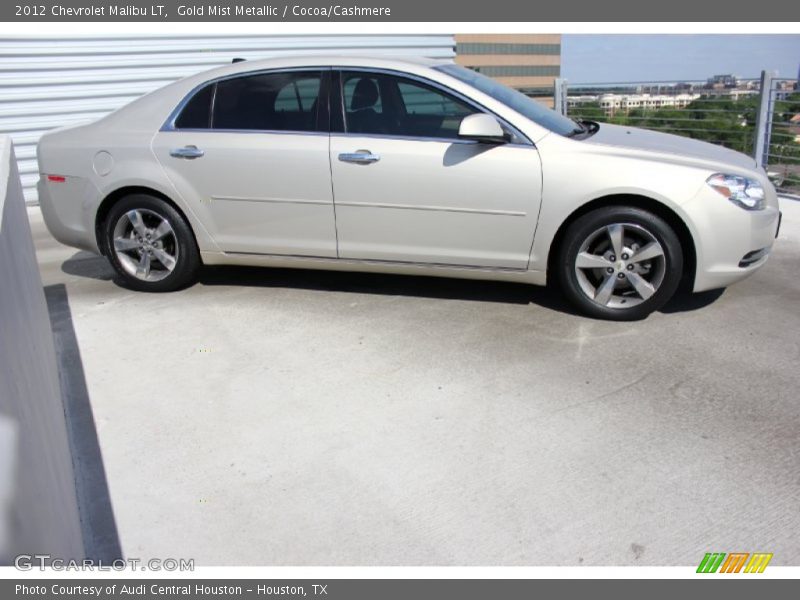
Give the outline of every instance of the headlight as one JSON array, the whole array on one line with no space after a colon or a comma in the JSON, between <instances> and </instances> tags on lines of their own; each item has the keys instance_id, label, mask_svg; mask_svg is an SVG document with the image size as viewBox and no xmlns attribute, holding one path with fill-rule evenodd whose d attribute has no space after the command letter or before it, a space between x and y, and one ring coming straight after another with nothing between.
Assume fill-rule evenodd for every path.
<instances>
[{"instance_id":1,"label":"headlight","mask_svg":"<svg viewBox=\"0 0 800 600\"><path fill-rule=\"evenodd\" d=\"M762 210L765 206L765 192L763 187L758 181L735 175L717 173L707 179L707 183L716 191L727 198L735 204L746 210Z\"/></svg>"}]
</instances>

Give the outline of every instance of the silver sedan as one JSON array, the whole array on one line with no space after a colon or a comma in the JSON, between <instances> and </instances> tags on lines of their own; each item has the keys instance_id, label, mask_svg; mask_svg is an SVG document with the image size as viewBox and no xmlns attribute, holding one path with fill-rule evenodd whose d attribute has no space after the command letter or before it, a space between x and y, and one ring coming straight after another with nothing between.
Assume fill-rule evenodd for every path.
<instances>
[{"instance_id":1,"label":"silver sedan","mask_svg":"<svg viewBox=\"0 0 800 600\"><path fill-rule=\"evenodd\" d=\"M575 122L488 78L449 62L381 58L303 57L237 63L188 78L147 95L96 122L45 134L39 145L39 199L48 228L60 242L106 255L126 286L141 291L167 292L192 284L202 264L234 264L415 274L558 285L577 308L594 317L622 320L641 319L667 302L682 281L694 292L724 287L751 274L766 262L779 226L778 199L764 171L749 157L718 146L666 134L593 122Z\"/></svg>"}]
</instances>

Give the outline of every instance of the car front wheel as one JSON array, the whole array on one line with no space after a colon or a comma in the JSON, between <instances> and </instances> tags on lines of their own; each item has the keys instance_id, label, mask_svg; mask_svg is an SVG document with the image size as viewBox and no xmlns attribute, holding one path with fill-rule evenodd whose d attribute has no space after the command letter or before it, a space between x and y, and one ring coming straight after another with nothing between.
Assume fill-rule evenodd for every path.
<instances>
[{"instance_id":1,"label":"car front wheel","mask_svg":"<svg viewBox=\"0 0 800 600\"><path fill-rule=\"evenodd\" d=\"M199 253L191 230L181 215L171 205L159 198L144 194L134 194L121 199L110 210L104 225L105 242L108 257L126 287L141 291L165 292L180 289L193 281L200 265Z\"/></svg>"},{"instance_id":2,"label":"car front wheel","mask_svg":"<svg viewBox=\"0 0 800 600\"><path fill-rule=\"evenodd\" d=\"M657 215L638 208L618 206L596 209L580 217L568 227L558 258L558 278L567 297L579 310L591 316L613 320L634 320L643 318L664 305L673 295L679 284L682 275L683 255L679 239L671 227Z\"/></svg>"}]
</instances>

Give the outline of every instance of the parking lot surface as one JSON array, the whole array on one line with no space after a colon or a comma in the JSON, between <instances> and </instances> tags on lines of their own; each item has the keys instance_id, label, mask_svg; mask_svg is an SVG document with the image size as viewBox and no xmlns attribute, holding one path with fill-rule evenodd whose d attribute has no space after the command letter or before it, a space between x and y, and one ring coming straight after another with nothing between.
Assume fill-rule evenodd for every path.
<instances>
[{"instance_id":1,"label":"parking lot surface","mask_svg":"<svg viewBox=\"0 0 800 600\"><path fill-rule=\"evenodd\" d=\"M754 276L720 293L680 298L642 322L614 324L578 316L552 291L515 284L328 272L231 268L205 269L199 284L178 293L148 295L119 288L105 259L59 245L45 229L38 209L29 209L41 271L64 364L77 444L88 449L79 472L99 553L118 545L127 557L193 557L198 565L697 565L705 552L773 552L773 566L800 562L800 205L785 200L783 229L768 264Z\"/></svg>"}]
</instances>

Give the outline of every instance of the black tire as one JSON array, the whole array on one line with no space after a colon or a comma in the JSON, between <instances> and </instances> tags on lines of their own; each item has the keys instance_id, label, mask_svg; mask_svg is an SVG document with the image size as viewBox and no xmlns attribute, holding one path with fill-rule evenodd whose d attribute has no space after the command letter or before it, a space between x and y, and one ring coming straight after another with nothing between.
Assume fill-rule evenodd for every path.
<instances>
[{"instance_id":1,"label":"black tire","mask_svg":"<svg viewBox=\"0 0 800 600\"><path fill-rule=\"evenodd\" d=\"M183 217L172 205L157 197L145 194L132 194L121 199L112 206L102 226L104 249L110 262L120 277L122 284L129 289L151 292L168 292L181 289L194 282L201 264L201 260L194 236L188 224ZM152 237L147 239L147 246L143 246L136 240L145 238L134 225L134 220L142 225L141 231ZM144 260L142 248L151 248L145 252L150 256ZM169 229L167 234L160 233L168 230L161 222L166 222ZM146 262L148 268L146 272L142 264ZM163 228L157 234L158 226Z\"/></svg>"},{"instance_id":2,"label":"black tire","mask_svg":"<svg viewBox=\"0 0 800 600\"><path fill-rule=\"evenodd\" d=\"M559 248L554 267L557 282L570 302L584 314L607 320L628 321L642 319L663 306L674 294L681 280L683 267L683 254L679 239L672 228L661 217L642 209L623 206L609 206L594 210L580 217L568 226ZM617 247L622 249L621 257L614 255L614 237ZM644 257L661 251L648 260ZM640 252L649 245L649 252Z\"/></svg>"}]
</instances>

